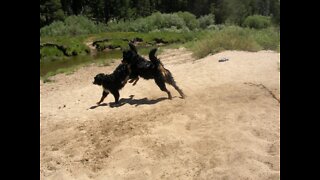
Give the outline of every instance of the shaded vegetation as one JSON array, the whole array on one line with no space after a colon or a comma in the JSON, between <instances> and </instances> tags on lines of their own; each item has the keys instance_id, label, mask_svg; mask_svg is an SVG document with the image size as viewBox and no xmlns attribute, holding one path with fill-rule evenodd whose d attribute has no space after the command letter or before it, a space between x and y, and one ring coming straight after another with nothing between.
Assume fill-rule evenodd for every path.
<instances>
[{"instance_id":1,"label":"shaded vegetation","mask_svg":"<svg viewBox=\"0 0 320 180\"><path fill-rule=\"evenodd\" d=\"M204 36L200 39L196 41L188 43L187 47L189 47L194 53L197 58L201 58L206 56L212 54L220 52L224 50L236 50L253 51L257 51L265 49L273 50L277 50L280 44L280 34L276 29L272 28L260 30L236 27L237 26L231 26L223 29L219 31L210 31Z\"/></svg>"}]
</instances>

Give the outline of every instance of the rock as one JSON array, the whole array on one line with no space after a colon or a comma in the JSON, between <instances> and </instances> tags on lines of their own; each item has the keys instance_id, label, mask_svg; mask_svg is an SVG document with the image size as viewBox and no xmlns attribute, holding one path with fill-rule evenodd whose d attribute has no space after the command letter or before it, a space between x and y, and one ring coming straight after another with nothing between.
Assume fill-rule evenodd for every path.
<instances>
[{"instance_id":1,"label":"rock","mask_svg":"<svg viewBox=\"0 0 320 180\"><path fill-rule=\"evenodd\" d=\"M224 62L229 60L229 59L224 57L224 58L219 59L218 61L220 62Z\"/></svg>"}]
</instances>

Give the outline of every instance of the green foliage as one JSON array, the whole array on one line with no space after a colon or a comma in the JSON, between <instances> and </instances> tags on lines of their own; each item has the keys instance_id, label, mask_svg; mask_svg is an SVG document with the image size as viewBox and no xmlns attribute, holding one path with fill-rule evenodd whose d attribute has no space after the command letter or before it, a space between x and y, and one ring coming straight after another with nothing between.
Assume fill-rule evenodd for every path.
<instances>
[{"instance_id":1,"label":"green foliage","mask_svg":"<svg viewBox=\"0 0 320 180\"><path fill-rule=\"evenodd\" d=\"M205 57L206 55L219 52L223 50L235 50L256 51L266 49L277 50L280 42L279 36L279 32L272 28L262 30L258 30L232 26L226 27L219 31L213 30L214 31L209 31L207 35L200 37L202 38L192 43L189 46L194 53L195 56L199 58Z\"/></svg>"},{"instance_id":2,"label":"green foliage","mask_svg":"<svg viewBox=\"0 0 320 180\"><path fill-rule=\"evenodd\" d=\"M101 22L105 23L116 20L117 21L122 20L126 21L148 16L157 11L163 13L185 12L187 11L198 17L208 14L213 14L215 18L215 23L219 24L223 24L227 22L231 24L241 25L247 16L250 16L255 14L272 17L272 22L278 26L280 22L280 0L196 0L133 0L72 0L40 0L40 27L50 24L55 21L62 21L66 16L75 15L83 15L97 22ZM188 23L184 18L187 27L191 30L197 26L194 17L191 23Z\"/></svg>"},{"instance_id":3,"label":"green foliage","mask_svg":"<svg viewBox=\"0 0 320 180\"><path fill-rule=\"evenodd\" d=\"M166 28L174 28L174 27L178 29L189 28L183 18L180 17L177 13L171 14L164 14L157 12L158 13L153 13L152 15L145 18L139 18L135 20L131 21L126 21L112 22L108 23L108 31L122 31L131 32L129 31L138 32L148 32L154 30L162 30ZM189 21L190 28L194 28L195 24L193 24L192 20Z\"/></svg>"},{"instance_id":4,"label":"green foliage","mask_svg":"<svg viewBox=\"0 0 320 180\"><path fill-rule=\"evenodd\" d=\"M121 21L123 20L110 22L109 21L107 29L109 31L113 31L136 32L140 32L161 31L184 32L189 32L187 31L199 29L199 25L205 28L210 25L214 24L214 15L209 15L202 17L198 20L194 15L188 12L184 12L170 13L169 14L156 12L150 16L143 18L139 18L135 20L131 21Z\"/></svg>"},{"instance_id":5,"label":"green foliage","mask_svg":"<svg viewBox=\"0 0 320 180\"><path fill-rule=\"evenodd\" d=\"M264 29L253 31L252 35L256 42L264 48L262 49L269 49L279 51L280 45L279 47L280 41L280 33L278 29L274 28L267 28L265 29Z\"/></svg>"},{"instance_id":6,"label":"green foliage","mask_svg":"<svg viewBox=\"0 0 320 180\"><path fill-rule=\"evenodd\" d=\"M97 48L98 50L102 50L106 48L107 47L116 47L120 46L122 48L126 48L128 45L128 40L131 40L135 38L141 38L143 41L139 43L139 46L143 46L144 47L157 44L156 39L160 39L168 44L177 43L184 43L191 40L195 39L198 34L199 33L191 32L183 32L185 33L175 32L164 31L160 31L158 32L141 33L133 32L111 32L103 33L97 36L94 40L95 41L106 39L108 39L107 41L101 42L96 43Z\"/></svg>"},{"instance_id":7,"label":"green foliage","mask_svg":"<svg viewBox=\"0 0 320 180\"><path fill-rule=\"evenodd\" d=\"M181 11L177 13L178 16L183 19L188 29L189 28L191 30L193 30L199 27L199 23L196 18L196 16L188 12L181 12Z\"/></svg>"},{"instance_id":8,"label":"green foliage","mask_svg":"<svg viewBox=\"0 0 320 180\"><path fill-rule=\"evenodd\" d=\"M69 16L63 21L65 22L58 21L54 22L51 24L40 29L40 35L43 36L65 36L65 35L69 36L73 36L86 34L97 33L101 32L105 30L105 26L102 24L97 24L87 18L88 17L82 16Z\"/></svg>"},{"instance_id":9,"label":"green foliage","mask_svg":"<svg viewBox=\"0 0 320 180\"><path fill-rule=\"evenodd\" d=\"M211 25L213 25L215 23L214 18L215 18L213 14L207 14L209 15L201 16L198 20L200 28L204 29Z\"/></svg>"},{"instance_id":10,"label":"green foliage","mask_svg":"<svg viewBox=\"0 0 320 180\"><path fill-rule=\"evenodd\" d=\"M62 57L64 56L63 52L55 47L44 47L40 49L40 53L41 59L45 60L49 58L50 57L52 59Z\"/></svg>"},{"instance_id":11,"label":"green foliage","mask_svg":"<svg viewBox=\"0 0 320 180\"><path fill-rule=\"evenodd\" d=\"M240 25L241 25L246 17L252 14L252 4L253 0L228 0L227 3L226 11L227 17L225 23L229 24Z\"/></svg>"},{"instance_id":12,"label":"green foliage","mask_svg":"<svg viewBox=\"0 0 320 180\"><path fill-rule=\"evenodd\" d=\"M40 0L40 27L43 27L44 25L52 23L53 21L62 20L63 20L65 16L64 11L60 8L62 8L61 4L59 0Z\"/></svg>"},{"instance_id":13,"label":"green foliage","mask_svg":"<svg viewBox=\"0 0 320 180\"><path fill-rule=\"evenodd\" d=\"M56 21L52 23L48 26L46 26L40 29L40 35L43 36L48 36L61 35L66 34L66 28L64 23L60 21Z\"/></svg>"},{"instance_id":14,"label":"green foliage","mask_svg":"<svg viewBox=\"0 0 320 180\"><path fill-rule=\"evenodd\" d=\"M84 44L85 36L70 37L66 36L59 36L55 37L42 37L40 40L40 44L49 43L60 45L66 48L66 52L68 56L73 56L77 55L86 54L90 52L90 49ZM44 47L40 49L40 52L41 60L50 59L64 56L64 55L61 50L59 50L55 47Z\"/></svg>"},{"instance_id":15,"label":"green foliage","mask_svg":"<svg viewBox=\"0 0 320 180\"><path fill-rule=\"evenodd\" d=\"M270 12L271 20L273 23L274 24L279 26L280 24L280 0L272 0L270 6Z\"/></svg>"},{"instance_id":16,"label":"green foliage","mask_svg":"<svg viewBox=\"0 0 320 180\"><path fill-rule=\"evenodd\" d=\"M175 27L178 29L181 29L186 26L186 23L185 23L183 18L179 17L178 14L174 13L175 14L163 14L157 13L156 12L155 17L158 21L155 21L154 16L152 16L150 17L153 24L157 26L158 28L159 29Z\"/></svg>"},{"instance_id":17,"label":"green foliage","mask_svg":"<svg viewBox=\"0 0 320 180\"><path fill-rule=\"evenodd\" d=\"M248 16L244 21L242 25L242 26L251 28L260 29L269 27L271 24L271 22L270 17L263 16L259 15L254 15L252 16Z\"/></svg>"},{"instance_id":18,"label":"green foliage","mask_svg":"<svg viewBox=\"0 0 320 180\"><path fill-rule=\"evenodd\" d=\"M39 40L41 44L47 43L51 43L55 44L60 45L66 48L66 52L68 56L82 55L90 52L90 48L85 45L85 43L90 36L91 41L93 42L107 39L109 41L97 42L95 46L96 46L97 50L101 51L107 48L111 48L111 49L119 47L122 48L127 48L129 40L133 40L135 38L140 38L144 40L138 46L152 46L156 44L156 39L160 39L168 44L177 43L184 43L192 40L196 38L199 34L199 32L185 32L183 33L179 32L161 31L158 32L141 33L135 32L110 32L95 34L78 36L74 37L63 36L51 37L43 37ZM44 47L40 49L41 62L52 59L58 59L65 56L60 49L59 51L56 47Z\"/></svg>"}]
</instances>

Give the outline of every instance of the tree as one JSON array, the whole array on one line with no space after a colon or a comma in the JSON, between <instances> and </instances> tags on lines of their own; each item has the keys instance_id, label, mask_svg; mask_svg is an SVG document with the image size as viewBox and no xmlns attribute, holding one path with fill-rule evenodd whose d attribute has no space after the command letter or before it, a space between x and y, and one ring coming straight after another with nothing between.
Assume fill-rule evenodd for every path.
<instances>
[{"instance_id":1,"label":"tree","mask_svg":"<svg viewBox=\"0 0 320 180\"><path fill-rule=\"evenodd\" d=\"M233 23L241 25L246 17L256 15L271 16L273 23L280 24L280 0L40 0L40 28L51 23L56 20L63 20L65 16L76 15L83 15L95 21L108 23L111 20L123 20L134 19L138 17L144 17L150 15L154 12L159 11L163 13L171 13L181 11L187 11L192 13L198 17L213 13L215 19L215 23L220 24L227 22Z\"/></svg>"},{"instance_id":2,"label":"tree","mask_svg":"<svg viewBox=\"0 0 320 180\"><path fill-rule=\"evenodd\" d=\"M215 0L214 3L214 8L215 22L216 24L220 24L225 23L226 19L228 18L229 10L229 5L228 3L230 2L223 0Z\"/></svg>"},{"instance_id":3,"label":"tree","mask_svg":"<svg viewBox=\"0 0 320 180\"><path fill-rule=\"evenodd\" d=\"M62 9L61 4L59 0L40 0L40 28L51 23L56 20L63 20L64 18L64 13Z\"/></svg>"},{"instance_id":4,"label":"tree","mask_svg":"<svg viewBox=\"0 0 320 180\"><path fill-rule=\"evenodd\" d=\"M279 25L280 23L280 0L271 0L270 5L270 13L272 20L272 22Z\"/></svg>"}]
</instances>

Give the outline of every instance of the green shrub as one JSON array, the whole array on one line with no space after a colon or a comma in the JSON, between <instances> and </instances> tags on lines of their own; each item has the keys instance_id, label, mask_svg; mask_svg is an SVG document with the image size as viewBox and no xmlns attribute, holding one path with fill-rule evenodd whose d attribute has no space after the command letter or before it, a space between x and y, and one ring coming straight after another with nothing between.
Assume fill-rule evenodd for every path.
<instances>
[{"instance_id":1,"label":"green shrub","mask_svg":"<svg viewBox=\"0 0 320 180\"><path fill-rule=\"evenodd\" d=\"M168 31L178 31L176 30L183 31L188 31L197 28L198 26L195 16L190 13L182 12L170 14L164 14L157 12L149 16L144 18L139 18L135 20L131 21L127 21L109 22L107 28L108 31L112 31L135 32L142 32L159 31L163 30Z\"/></svg>"},{"instance_id":2,"label":"green shrub","mask_svg":"<svg viewBox=\"0 0 320 180\"><path fill-rule=\"evenodd\" d=\"M49 57L54 58L63 57L64 55L62 51L55 47L44 47L40 49L40 58L43 59L47 59Z\"/></svg>"},{"instance_id":3,"label":"green shrub","mask_svg":"<svg viewBox=\"0 0 320 180\"><path fill-rule=\"evenodd\" d=\"M42 36L46 35L44 36L50 36L66 34L66 28L64 23L60 21L56 21L52 23L48 26L45 26L40 29L40 35Z\"/></svg>"},{"instance_id":4,"label":"green shrub","mask_svg":"<svg viewBox=\"0 0 320 180\"><path fill-rule=\"evenodd\" d=\"M179 29L180 29L186 26L186 25L183 19L176 14L163 14L157 13L155 14L150 16L149 18L151 18L151 23L152 21L154 25L158 27L158 29L168 28L175 27ZM159 21L155 21L156 18ZM155 19L152 18L155 17Z\"/></svg>"},{"instance_id":5,"label":"green shrub","mask_svg":"<svg viewBox=\"0 0 320 180\"><path fill-rule=\"evenodd\" d=\"M73 56L82 54L86 54L90 52L90 49L83 43L86 38L86 36L78 36L74 37L62 36L57 36L53 37L44 37L40 38L40 44L50 43L60 45L58 46L63 46L66 50L67 57L68 56ZM64 55L61 51L54 47L44 47L40 49L40 55L42 60L46 57L50 57L54 58L56 57L65 56Z\"/></svg>"},{"instance_id":6,"label":"green shrub","mask_svg":"<svg viewBox=\"0 0 320 180\"><path fill-rule=\"evenodd\" d=\"M199 27L199 23L196 18L196 16L188 12L178 12L177 15L184 20L185 23L188 29L193 30Z\"/></svg>"},{"instance_id":7,"label":"green shrub","mask_svg":"<svg viewBox=\"0 0 320 180\"><path fill-rule=\"evenodd\" d=\"M209 54L213 54L219 52L223 50L235 50L254 51L258 51L264 49L275 50L279 50L280 38L280 34L278 30L274 28L270 28L259 30L254 29L244 28L234 26L225 27L220 30L212 30L208 31L206 35L200 37L200 39L189 44L189 48L193 51L195 56L199 58L205 57Z\"/></svg>"},{"instance_id":8,"label":"green shrub","mask_svg":"<svg viewBox=\"0 0 320 180\"><path fill-rule=\"evenodd\" d=\"M106 26L102 24L97 24L86 17L84 16L68 16L63 22L61 21L56 21L47 26L44 27L40 29L40 35L43 36L65 36L63 35L72 36L87 34L96 33L102 32L106 30Z\"/></svg>"},{"instance_id":9,"label":"green shrub","mask_svg":"<svg viewBox=\"0 0 320 180\"><path fill-rule=\"evenodd\" d=\"M271 22L270 17L258 15L254 15L252 16L248 16L244 21L242 25L243 27L247 27L251 28L260 29L269 27L271 24Z\"/></svg>"},{"instance_id":10,"label":"green shrub","mask_svg":"<svg viewBox=\"0 0 320 180\"><path fill-rule=\"evenodd\" d=\"M265 28L267 29L257 30L252 33L252 35L256 42L262 46L264 50L265 49L276 50L279 48L280 38L280 34L279 30L278 30L274 28Z\"/></svg>"},{"instance_id":11,"label":"green shrub","mask_svg":"<svg viewBox=\"0 0 320 180\"><path fill-rule=\"evenodd\" d=\"M201 16L198 20L200 28L204 29L212 25L214 25L214 18L215 18L213 14L207 14L209 15Z\"/></svg>"}]
</instances>

